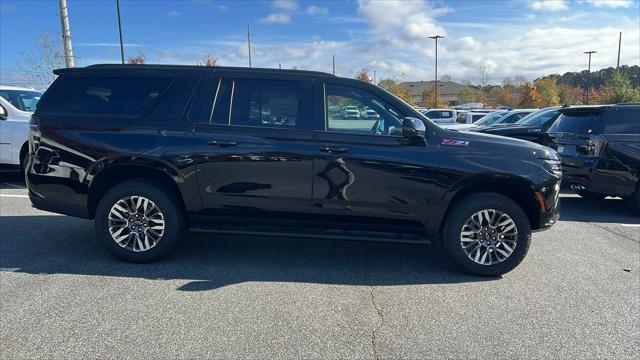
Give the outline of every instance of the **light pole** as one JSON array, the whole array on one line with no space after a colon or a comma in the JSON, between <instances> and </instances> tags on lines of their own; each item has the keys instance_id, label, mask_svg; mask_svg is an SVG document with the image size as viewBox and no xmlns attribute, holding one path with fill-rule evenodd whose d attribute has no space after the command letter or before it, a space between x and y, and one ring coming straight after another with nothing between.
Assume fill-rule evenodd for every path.
<instances>
[{"instance_id":1,"label":"light pole","mask_svg":"<svg viewBox=\"0 0 640 360\"><path fill-rule=\"evenodd\" d=\"M119 37L120 41L120 45L121 61L123 65L124 63L124 56L123 37L121 23L120 7L120 3L119 0L116 0L117 13L118 23Z\"/></svg>"},{"instance_id":2,"label":"light pole","mask_svg":"<svg viewBox=\"0 0 640 360\"><path fill-rule=\"evenodd\" d=\"M435 84L434 88L435 90L434 107L438 108L438 78L437 74L438 58L438 39L443 38L444 38L444 36L436 35L434 36L429 36L429 38L435 39Z\"/></svg>"},{"instance_id":3,"label":"light pole","mask_svg":"<svg viewBox=\"0 0 640 360\"><path fill-rule=\"evenodd\" d=\"M589 104L589 97L590 77L590 70L591 58L592 54L597 53L597 51L587 51L583 53L586 54L588 54L588 68L587 79L586 98L586 103Z\"/></svg>"},{"instance_id":4,"label":"light pole","mask_svg":"<svg viewBox=\"0 0 640 360\"><path fill-rule=\"evenodd\" d=\"M376 70L374 70L373 73L373 82L375 86L376 84Z\"/></svg>"}]
</instances>

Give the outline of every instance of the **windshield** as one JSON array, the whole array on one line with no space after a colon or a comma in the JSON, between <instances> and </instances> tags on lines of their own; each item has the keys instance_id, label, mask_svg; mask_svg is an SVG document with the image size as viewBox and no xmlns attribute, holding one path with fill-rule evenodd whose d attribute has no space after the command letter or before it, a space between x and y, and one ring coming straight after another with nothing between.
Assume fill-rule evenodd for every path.
<instances>
[{"instance_id":1,"label":"windshield","mask_svg":"<svg viewBox=\"0 0 640 360\"><path fill-rule=\"evenodd\" d=\"M600 111L584 110L578 110L576 111L567 111L561 114L556 122L551 127L548 131L552 133L559 132L581 134L589 134L597 127L600 116Z\"/></svg>"},{"instance_id":2,"label":"windshield","mask_svg":"<svg viewBox=\"0 0 640 360\"><path fill-rule=\"evenodd\" d=\"M555 109L551 110L537 111L526 116L515 123L517 124L527 126L540 126L557 117L559 113L559 109Z\"/></svg>"},{"instance_id":3,"label":"windshield","mask_svg":"<svg viewBox=\"0 0 640 360\"><path fill-rule=\"evenodd\" d=\"M18 109L22 111L32 112L35 111L37 102L41 99L42 93L36 91L10 90L0 90L0 96L2 97L12 105Z\"/></svg>"},{"instance_id":4,"label":"windshield","mask_svg":"<svg viewBox=\"0 0 640 360\"><path fill-rule=\"evenodd\" d=\"M480 126L485 125L490 125L494 123L504 116L507 112L494 112L496 113L491 113L483 117L473 124L478 125Z\"/></svg>"}]
</instances>

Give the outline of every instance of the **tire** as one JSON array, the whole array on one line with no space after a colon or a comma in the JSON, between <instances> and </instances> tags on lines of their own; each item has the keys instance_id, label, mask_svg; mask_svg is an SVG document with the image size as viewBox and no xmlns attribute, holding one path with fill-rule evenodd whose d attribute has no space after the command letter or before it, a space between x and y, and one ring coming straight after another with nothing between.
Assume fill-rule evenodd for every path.
<instances>
[{"instance_id":1,"label":"tire","mask_svg":"<svg viewBox=\"0 0 640 360\"><path fill-rule=\"evenodd\" d=\"M461 270L472 275L489 276L499 276L512 270L522 262L528 251L531 241L531 228L529 220L521 207L508 197L495 193L476 193L468 195L456 202L445 220L442 236L442 245L449 259ZM488 227L481 227L480 233L469 231L468 222L482 211L481 223ZM505 224L507 225L490 227L489 218L494 219L493 225ZM475 257L477 248L479 248L480 258ZM478 263L474 259L482 260L484 264ZM491 245L482 245L492 241ZM504 240L498 240L502 235ZM508 257L502 254L509 253ZM482 232L483 228L489 230ZM512 222L515 228L511 227ZM495 234L490 233L495 230ZM482 257L486 253L487 257ZM510 224L507 220L511 220Z\"/></svg>"},{"instance_id":2,"label":"tire","mask_svg":"<svg viewBox=\"0 0 640 360\"><path fill-rule=\"evenodd\" d=\"M574 190L575 193L581 197L585 199L594 200L603 200L607 195L605 194L597 193L586 190Z\"/></svg>"},{"instance_id":3,"label":"tire","mask_svg":"<svg viewBox=\"0 0 640 360\"><path fill-rule=\"evenodd\" d=\"M24 144L23 146L20 153L20 160L19 158L20 164L20 169L22 174L24 175L26 170L26 165L27 167L29 153L28 150L25 149Z\"/></svg>"},{"instance_id":4,"label":"tire","mask_svg":"<svg viewBox=\"0 0 640 360\"><path fill-rule=\"evenodd\" d=\"M99 240L110 253L119 259L129 262L140 263L151 262L167 254L177 243L184 233L185 225L185 217L180 203L172 193L162 185L150 181L140 180L130 180L117 185L110 189L101 199L96 209L95 220L95 227ZM137 215L131 215L133 211L121 211L137 208ZM119 243L115 240L128 235L128 237ZM147 215L142 214L145 207L149 210ZM117 215L130 218L123 221ZM160 229L162 222L164 227ZM136 229L134 233L132 226ZM159 214L154 209L159 210Z\"/></svg>"}]
</instances>

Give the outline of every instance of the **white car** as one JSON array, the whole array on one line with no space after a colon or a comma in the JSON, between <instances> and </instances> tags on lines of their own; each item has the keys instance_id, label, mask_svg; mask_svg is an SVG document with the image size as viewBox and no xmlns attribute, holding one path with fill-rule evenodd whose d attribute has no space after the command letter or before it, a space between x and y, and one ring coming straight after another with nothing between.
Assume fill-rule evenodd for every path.
<instances>
[{"instance_id":1,"label":"white car","mask_svg":"<svg viewBox=\"0 0 640 360\"><path fill-rule=\"evenodd\" d=\"M342 114L342 118L345 119L356 119L356 120L360 119L361 115L359 109L355 106L345 106Z\"/></svg>"},{"instance_id":2,"label":"white car","mask_svg":"<svg viewBox=\"0 0 640 360\"><path fill-rule=\"evenodd\" d=\"M457 116L456 110L452 109L428 109L430 110L425 110L419 111L424 115L434 122L438 124L452 124L456 122Z\"/></svg>"},{"instance_id":3,"label":"white car","mask_svg":"<svg viewBox=\"0 0 640 360\"><path fill-rule=\"evenodd\" d=\"M42 93L32 89L0 85L0 164L20 165L24 169L24 162L28 153L28 144L27 142L29 121L38 101L42 95Z\"/></svg>"}]
</instances>

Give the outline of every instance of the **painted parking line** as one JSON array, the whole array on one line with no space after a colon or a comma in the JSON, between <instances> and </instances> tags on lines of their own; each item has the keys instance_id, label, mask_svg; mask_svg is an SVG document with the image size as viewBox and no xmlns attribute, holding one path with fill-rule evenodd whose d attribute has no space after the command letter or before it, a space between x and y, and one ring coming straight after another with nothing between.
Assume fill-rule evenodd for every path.
<instances>
[{"instance_id":1,"label":"painted parking line","mask_svg":"<svg viewBox=\"0 0 640 360\"><path fill-rule=\"evenodd\" d=\"M640 227L640 224L619 224L622 225L624 227Z\"/></svg>"},{"instance_id":2,"label":"painted parking line","mask_svg":"<svg viewBox=\"0 0 640 360\"><path fill-rule=\"evenodd\" d=\"M0 197L6 197L23 198L28 198L28 195L16 194L10 194L0 193Z\"/></svg>"}]
</instances>

